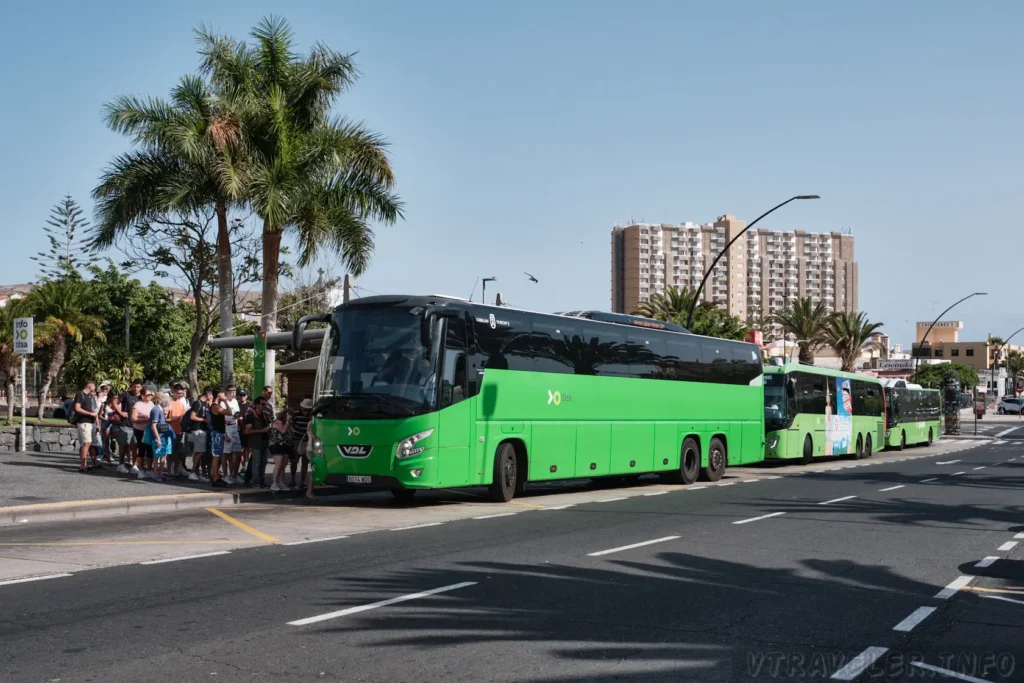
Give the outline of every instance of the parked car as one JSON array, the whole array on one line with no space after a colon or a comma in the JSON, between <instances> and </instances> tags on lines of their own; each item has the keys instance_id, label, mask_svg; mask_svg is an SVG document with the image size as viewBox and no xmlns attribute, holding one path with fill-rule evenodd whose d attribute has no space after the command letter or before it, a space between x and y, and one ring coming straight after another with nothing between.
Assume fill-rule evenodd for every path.
<instances>
[{"instance_id":1,"label":"parked car","mask_svg":"<svg viewBox=\"0 0 1024 683\"><path fill-rule=\"evenodd\" d=\"M1022 411L1022 400L1017 398L1003 398L999 404L997 410L998 414L1020 414Z\"/></svg>"}]
</instances>

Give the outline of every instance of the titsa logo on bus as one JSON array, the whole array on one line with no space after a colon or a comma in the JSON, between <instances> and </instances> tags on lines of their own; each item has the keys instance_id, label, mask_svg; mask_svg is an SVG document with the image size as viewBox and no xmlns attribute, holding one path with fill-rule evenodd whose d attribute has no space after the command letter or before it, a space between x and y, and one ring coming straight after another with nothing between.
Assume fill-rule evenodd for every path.
<instances>
[{"instance_id":1,"label":"titsa logo on bus","mask_svg":"<svg viewBox=\"0 0 1024 683\"><path fill-rule=\"evenodd\" d=\"M572 400L572 396L567 394L563 395L558 391L547 390L548 397L547 404L552 405L559 406L563 401L568 402Z\"/></svg>"}]
</instances>

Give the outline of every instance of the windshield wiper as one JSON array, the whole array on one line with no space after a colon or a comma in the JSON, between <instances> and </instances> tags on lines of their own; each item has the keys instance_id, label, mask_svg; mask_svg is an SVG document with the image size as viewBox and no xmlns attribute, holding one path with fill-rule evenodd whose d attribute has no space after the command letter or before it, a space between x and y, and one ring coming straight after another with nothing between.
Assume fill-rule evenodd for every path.
<instances>
[{"instance_id":1,"label":"windshield wiper","mask_svg":"<svg viewBox=\"0 0 1024 683\"><path fill-rule=\"evenodd\" d=\"M376 392L364 392L361 394L354 394L354 396L364 395L373 397L381 400L389 405L399 409L405 411L407 415L411 416L416 414L416 411L395 401L387 395Z\"/></svg>"}]
</instances>

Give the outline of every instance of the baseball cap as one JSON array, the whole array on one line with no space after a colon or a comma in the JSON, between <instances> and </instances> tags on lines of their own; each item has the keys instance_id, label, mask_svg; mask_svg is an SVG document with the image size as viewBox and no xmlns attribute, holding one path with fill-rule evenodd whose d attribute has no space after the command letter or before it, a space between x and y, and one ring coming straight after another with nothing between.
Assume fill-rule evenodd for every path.
<instances>
[{"instance_id":1,"label":"baseball cap","mask_svg":"<svg viewBox=\"0 0 1024 683\"><path fill-rule=\"evenodd\" d=\"M241 389L237 392L239 396L244 397L248 395L248 393L246 389Z\"/></svg>"}]
</instances>

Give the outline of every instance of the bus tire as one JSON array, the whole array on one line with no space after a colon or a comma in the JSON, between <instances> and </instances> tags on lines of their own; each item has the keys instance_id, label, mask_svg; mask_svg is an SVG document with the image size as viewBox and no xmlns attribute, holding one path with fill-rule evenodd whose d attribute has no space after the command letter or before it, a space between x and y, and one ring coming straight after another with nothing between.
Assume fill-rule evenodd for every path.
<instances>
[{"instance_id":1,"label":"bus tire","mask_svg":"<svg viewBox=\"0 0 1024 683\"><path fill-rule=\"evenodd\" d=\"M678 470L667 474L666 478L672 483L677 484L689 485L694 483L697 479L700 471L700 447L698 442L692 437L686 437L681 445L680 454L680 465Z\"/></svg>"},{"instance_id":2,"label":"bus tire","mask_svg":"<svg viewBox=\"0 0 1024 683\"><path fill-rule=\"evenodd\" d=\"M727 465L727 451L725 445L719 437L713 437L709 443L708 454L708 465L701 470L701 478L707 481L714 482L719 481L724 475Z\"/></svg>"},{"instance_id":3,"label":"bus tire","mask_svg":"<svg viewBox=\"0 0 1024 683\"><path fill-rule=\"evenodd\" d=\"M519 480L520 476L515 449L511 443L506 442L499 445L495 455L493 477L489 490L492 499L496 502L510 502L519 488Z\"/></svg>"},{"instance_id":4,"label":"bus tire","mask_svg":"<svg viewBox=\"0 0 1024 683\"><path fill-rule=\"evenodd\" d=\"M874 452L872 450L873 442L871 434L867 434L865 442L865 449L864 458L870 458Z\"/></svg>"},{"instance_id":5,"label":"bus tire","mask_svg":"<svg viewBox=\"0 0 1024 683\"><path fill-rule=\"evenodd\" d=\"M927 446L931 446L933 443L933 432L932 428L929 428L928 438L927 442Z\"/></svg>"},{"instance_id":6,"label":"bus tire","mask_svg":"<svg viewBox=\"0 0 1024 683\"><path fill-rule=\"evenodd\" d=\"M392 495L397 501L404 502L412 502L417 492L418 491L415 489L395 488L390 490Z\"/></svg>"},{"instance_id":7,"label":"bus tire","mask_svg":"<svg viewBox=\"0 0 1024 683\"><path fill-rule=\"evenodd\" d=\"M859 460L864 458L864 446L863 437L861 434L857 434L856 449L854 456L855 460Z\"/></svg>"},{"instance_id":8,"label":"bus tire","mask_svg":"<svg viewBox=\"0 0 1024 683\"><path fill-rule=\"evenodd\" d=\"M801 461L803 465L808 465L812 463L813 459L813 442L809 433L805 438L803 448L802 460Z\"/></svg>"},{"instance_id":9,"label":"bus tire","mask_svg":"<svg viewBox=\"0 0 1024 683\"><path fill-rule=\"evenodd\" d=\"M900 443L897 449L900 451L904 450L906 446L906 440L905 431L901 430L900 439Z\"/></svg>"}]
</instances>

